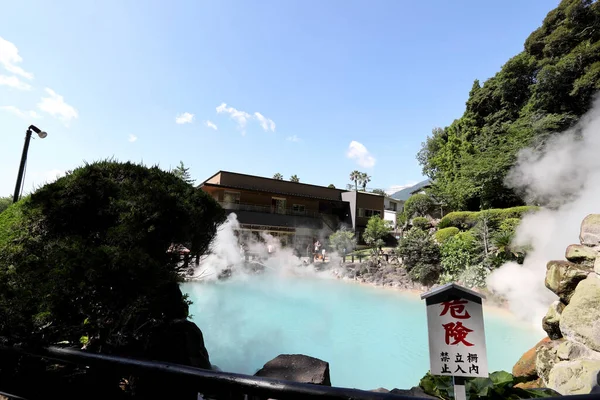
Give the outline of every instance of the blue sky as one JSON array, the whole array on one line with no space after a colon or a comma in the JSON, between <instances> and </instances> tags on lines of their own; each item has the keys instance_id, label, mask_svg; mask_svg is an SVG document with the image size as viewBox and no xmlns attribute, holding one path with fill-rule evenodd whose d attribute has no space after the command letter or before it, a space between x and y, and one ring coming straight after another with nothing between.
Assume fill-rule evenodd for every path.
<instances>
[{"instance_id":1,"label":"blue sky","mask_svg":"<svg viewBox=\"0 0 600 400\"><path fill-rule=\"evenodd\" d=\"M415 155L433 127L446 126L461 115L474 79L484 80L496 73L504 62L522 50L524 41L559 0L454 1L347 0L173 1L69 1L24 0L2 3L0 18L0 196L13 193L26 127L32 123L49 132L48 138L31 142L24 192L86 161L111 158L157 164L167 169L183 160L199 183L220 169L272 177L278 171L287 179L296 173L302 182L345 187L350 171L360 169L373 177L369 187L387 189L423 180Z\"/></svg>"}]
</instances>

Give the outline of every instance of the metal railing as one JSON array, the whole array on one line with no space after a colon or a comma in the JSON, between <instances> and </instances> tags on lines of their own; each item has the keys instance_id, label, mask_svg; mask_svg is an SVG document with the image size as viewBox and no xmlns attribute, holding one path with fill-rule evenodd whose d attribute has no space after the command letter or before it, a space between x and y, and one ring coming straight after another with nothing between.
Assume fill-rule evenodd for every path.
<instances>
[{"instance_id":1,"label":"metal railing","mask_svg":"<svg viewBox=\"0 0 600 400\"><path fill-rule=\"evenodd\" d=\"M188 388L203 394L210 394L211 398L218 398L221 393L225 399L235 395L242 396L257 396L263 398L273 398L282 400L291 399L317 399L321 400L334 399L373 400L377 399L386 400L413 400L420 397L407 396L391 393L386 393L302 383L217 371L208 370L170 363L127 358L86 352L74 349L53 346L33 351L29 350L17 349L10 347L0 347L0 352L27 355L37 357L94 368L115 371L128 374L151 373L158 379L176 376ZM600 393L568 396L567 400L600 400ZM11 394L3 393L8 398L20 399L20 397ZM545 398L551 400L557 400L564 397Z\"/></svg>"},{"instance_id":2,"label":"metal railing","mask_svg":"<svg viewBox=\"0 0 600 400\"><path fill-rule=\"evenodd\" d=\"M266 206L242 203L218 202L222 207L227 210L235 210L244 211L259 212L264 213L285 215L296 216L305 216L309 217L318 218L321 214L317 212L311 211L305 211L295 210L292 208L280 208L272 206Z\"/></svg>"}]
</instances>

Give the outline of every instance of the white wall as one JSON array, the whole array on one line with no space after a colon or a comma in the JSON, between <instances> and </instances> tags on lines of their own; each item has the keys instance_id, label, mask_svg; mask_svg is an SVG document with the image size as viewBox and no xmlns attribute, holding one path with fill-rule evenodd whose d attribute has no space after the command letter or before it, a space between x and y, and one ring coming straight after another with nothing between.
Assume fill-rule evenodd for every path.
<instances>
[{"instance_id":1,"label":"white wall","mask_svg":"<svg viewBox=\"0 0 600 400\"><path fill-rule=\"evenodd\" d=\"M395 231L397 223L396 222L396 212L392 211L384 210L384 221L390 221L392 227Z\"/></svg>"}]
</instances>

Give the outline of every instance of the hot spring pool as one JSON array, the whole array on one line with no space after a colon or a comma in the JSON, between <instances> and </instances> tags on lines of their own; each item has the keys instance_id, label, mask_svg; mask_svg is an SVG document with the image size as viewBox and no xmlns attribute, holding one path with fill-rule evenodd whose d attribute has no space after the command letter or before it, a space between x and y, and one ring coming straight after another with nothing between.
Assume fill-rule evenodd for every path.
<instances>
[{"instance_id":1,"label":"hot spring pool","mask_svg":"<svg viewBox=\"0 0 600 400\"><path fill-rule=\"evenodd\" d=\"M277 355L299 353L319 358L330 363L332 385L363 389L388 388L409 388L418 384L419 379L429 370L425 306L418 296L397 291L311 277L284 277L265 274L248 278L217 282L198 283L190 282L182 285L183 292L188 294L193 303L190 307L192 318L202 330L212 363L225 371L252 374ZM504 312L488 309L484 306L489 365L490 371L510 370L519 357L541 339L543 332L522 323Z\"/></svg>"}]
</instances>

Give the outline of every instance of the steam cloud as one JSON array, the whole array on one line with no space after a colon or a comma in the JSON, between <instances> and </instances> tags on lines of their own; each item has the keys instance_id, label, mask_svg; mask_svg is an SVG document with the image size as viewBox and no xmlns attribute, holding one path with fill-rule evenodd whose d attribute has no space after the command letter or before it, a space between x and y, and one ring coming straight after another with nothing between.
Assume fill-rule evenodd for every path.
<instances>
[{"instance_id":1,"label":"steam cloud","mask_svg":"<svg viewBox=\"0 0 600 400\"><path fill-rule=\"evenodd\" d=\"M524 192L529 202L542 206L542 210L524 217L516 231L515 244L532 246L533 250L529 252L522 266L512 262L504 265L488 277L488 287L506 298L515 314L539 327L548 307L557 297L544 286L544 281L547 262L554 259L564 259L566 246L577 242L581 222L586 215L600 212L600 97L597 97L591 110L581 118L576 126L562 133L553 136L540 149L530 148L522 151L514 168L509 172L506 182L510 187Z\"/></svg>"},{"instance_id":2,"label":"steam cloud","mask_svg":"<svg viewBox=\"0 0 600 400\"><path fill-rule=\"evenodd\" d=\"M327 278L334 277L330 270L318 271L312 263L308 262L297 256L292 248L283 246L278 238L263 232L259 241L248 237L243 240L238 239L235 233L240 227L236 214L231 212L225 222L221 225L212 245L210 254L204 258L194 272L195 279L208 280L218 279L219 274L228 269L232 270L234 279L243 279L248 277L248 269L243 267L246 263L242 249L244 243L244 251L253 255L257 259L250 261L263 265L266 273L280 274L311 275ZM335 253L327 253L329 265L339 265L340 257ZM325 244L323 231L318 235L321 243Z\"/></svg>"}]
</instances>

